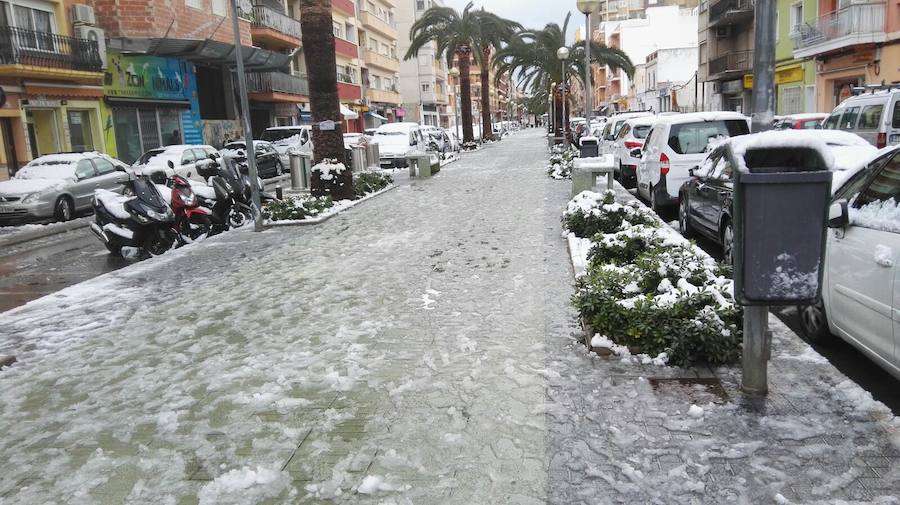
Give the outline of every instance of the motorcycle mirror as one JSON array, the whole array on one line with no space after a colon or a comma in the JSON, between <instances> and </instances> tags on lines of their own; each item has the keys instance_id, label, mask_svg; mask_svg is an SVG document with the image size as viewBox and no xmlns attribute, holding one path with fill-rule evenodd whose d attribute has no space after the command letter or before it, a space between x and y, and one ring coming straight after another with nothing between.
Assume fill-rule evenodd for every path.
<instances>
[{"instance_id":1,"label":"motorcycle mirror","mask_svg":"<svg viewBox=\"0 0 900 505\"><path fill-rule=\"evenodd\" d=\"M167 166L171 169L174 169L174 164L172 160L168 160L167 162Z\"/></svg>"}]
</instances>

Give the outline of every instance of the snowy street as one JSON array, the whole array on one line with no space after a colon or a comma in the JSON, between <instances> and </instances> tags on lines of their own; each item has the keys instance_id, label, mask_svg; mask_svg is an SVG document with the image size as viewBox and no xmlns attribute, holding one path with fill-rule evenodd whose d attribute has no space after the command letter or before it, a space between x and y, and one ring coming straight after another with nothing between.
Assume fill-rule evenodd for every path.
<instances>
[{"instance_id":1,"label":"snowy street","mask_svg":"<svg viewBox=\"0 0 900 505\"><path fill-rule=\"evenodd\" d=\"M429 180L397 179L400 187L315 226L275 228L260 234L240 230L89 280L0 315L0 354L14 354L19 362L0 371L0 504L133 504L392 503L403 504L610 504L835 503L839 501L900 504L900 422L775 319L769 399L750 402L739 393L740 367L676 369L590 355L578 341L580 330L570 301L574 283L559 218L571 194L571 183L547 178L545 131L533 128L466 155Z\"/></svg>"}]
</instances>

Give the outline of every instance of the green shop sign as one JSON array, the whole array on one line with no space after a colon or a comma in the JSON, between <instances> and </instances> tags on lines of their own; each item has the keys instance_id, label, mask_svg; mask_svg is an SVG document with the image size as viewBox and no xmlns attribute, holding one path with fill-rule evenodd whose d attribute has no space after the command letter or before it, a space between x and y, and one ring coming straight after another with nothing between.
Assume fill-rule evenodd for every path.
<instances>
[{"instance_id":1,"label":"green shop sign","mask_svg":"<svg viewBox=\"0 0 900 505\"><path fill-rule=\"evenodd\" d=\"M123 55L115 53L108 53L107 69L104 76L104 92L106 96L166 100L192 100L196 87L194 67L192 63L176 59L142 55Z\"/></svg>"}]
</instances>

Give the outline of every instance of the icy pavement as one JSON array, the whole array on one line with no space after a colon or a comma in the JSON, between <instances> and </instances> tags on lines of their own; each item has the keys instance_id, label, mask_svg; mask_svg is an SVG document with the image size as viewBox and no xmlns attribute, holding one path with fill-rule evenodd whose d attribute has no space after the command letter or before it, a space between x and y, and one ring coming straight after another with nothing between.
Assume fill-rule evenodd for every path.
<instances>
[{"instance_id":1,"label":"icy pavement","mask_svg":"<svg viewBox=\"0 0 900 505\"><path fill-rule=\"evenodd\" d=\"M703 371L650 367L589 356L577 342L570 268L559 221L571 184L547 179L544 135L532 129L463 157L429 180L399 181L401 187L312 228L283 228L259 234L238 232L100 277L0 315L0 354L14 353L20 362L0 372L0 504L118 504L395 503L399 504L810 503L893 495L900 487L896 423L794 337L777 333L772 370L772 396L762 405L745 402L735 388L735 370ZM700 375L710 379L699 385L655 379Z\"/></svg>"}]
</instances>

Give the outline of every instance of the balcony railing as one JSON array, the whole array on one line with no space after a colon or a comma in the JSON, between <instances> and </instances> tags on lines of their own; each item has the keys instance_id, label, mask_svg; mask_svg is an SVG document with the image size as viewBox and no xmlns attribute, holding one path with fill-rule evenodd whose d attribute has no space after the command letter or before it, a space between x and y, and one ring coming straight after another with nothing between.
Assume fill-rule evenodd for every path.
<instances>
[{"instance_id":1,"label":"balcony railing","mask_svg":"<svg viewBox=\"0 0 900 505\"><path fill-rule=\"evenodd\" d=\"M354 81L354 76L350 74L338 72L337 75L337 80L344 83L351 84L356 84Z\"/></svg>"},{"instance_id":2,"label":"balcony railing","mask_svg":"<svg viewBox=\"0 0 900 505\"><path fill-rule=\"evenodd\" d=\"M726 55L709 61L709 75L721 75L730 73L745 72L749 71L752 67L753 61L753 51L740 51L732 52Z\"/></svg>"},{"instance_id":3,"label":"balcony railing","mask_svg":"<svg viewBox=\"0 0 900 505\"><path fill-rule=\"evenodd\" d=\"M284 73L274 72L265 72L263 73L248 73L248 91L252 93L262 93L275 92L288 94L309 96L309 84L306 78Z\"/></svg>"},{"instance_id":4,"label":"balcony railing","mask_svg":"<svg viewBox=\"0 0 900 505\"><path fill-rule=\"evenodd\" d=\"M755 5L755 0L720 0L709 5L709 25L712 26L724 22L735 21L743 16L752 17Z\"/></svg>"},{"instance_id":5,"label":"balcony railing","mask_svg":"<svg viewBox=\"0 0 900 505\"><path fill-rule=\"evenodd\" d=\"M268 28L289 36L299 39L301 38L301 25L299 21L265 6L259 5L255 5L252 9L252 27L264 28Z\"/></svg>"},{"instance_id":6,"label":"balcony railing","mask_svg":"<svg viewBox=\"0 0 900 505\"><path fill-rule=\"evenodd\" d=\"M18 64L61 69L78 70L94 72L101 72L102 62L100 56L97 42L85 39L74 38L50 33L5 26L0 26L0 64Z\"/></svg>"},{"instance_id":7,"label":"balcony railing","mask_svg":"<svg viewBox=\"0 0 900 505\"><path fill-rule=\"evenodd\" d=\"M886 6L884 2L855 4L819 17L814 24L804 24L797 27L794 37L795 49L802 49L856 35L863 36L876 34L885 32L885 16Z\"/></svg>"}]
</instances>

